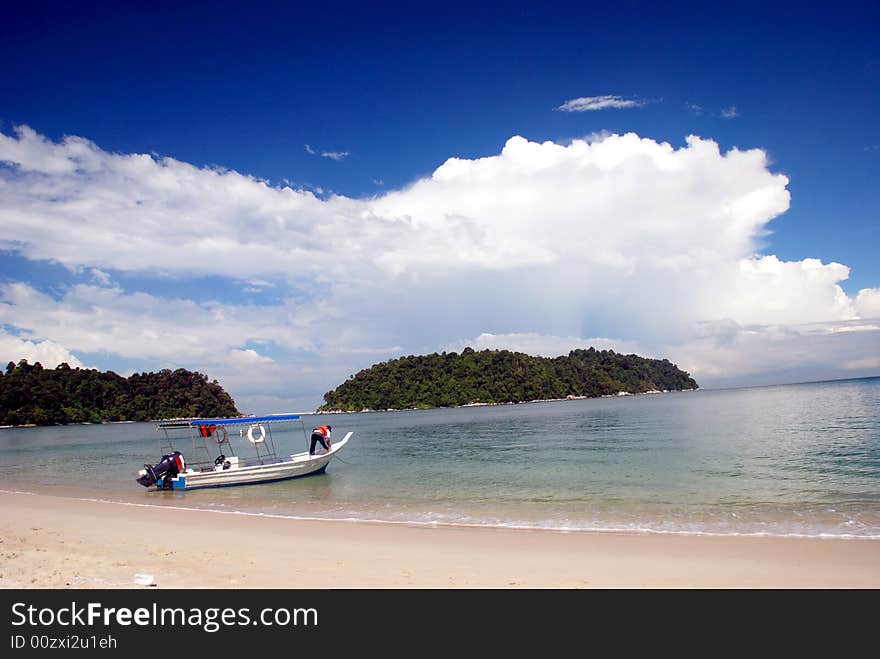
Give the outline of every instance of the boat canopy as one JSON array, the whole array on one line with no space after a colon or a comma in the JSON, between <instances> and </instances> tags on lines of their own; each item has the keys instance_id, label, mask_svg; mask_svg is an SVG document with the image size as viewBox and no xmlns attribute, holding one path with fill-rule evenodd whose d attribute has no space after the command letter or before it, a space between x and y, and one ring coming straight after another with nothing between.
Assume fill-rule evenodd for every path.
<instances>
[{"instance_id":1,"label":"boat canopy","mask_svg":"<svg viewBox=\"0 0 880 659\"><path fill-rule=\"evenodd\" d=\"M300 420L301 416L297 414L274 414L274 415L213 419L185 419L161 421L156 425L161 428L178 428L187 427L214 426L250 425L257 424Z\"/></svg>"}]
</instances>

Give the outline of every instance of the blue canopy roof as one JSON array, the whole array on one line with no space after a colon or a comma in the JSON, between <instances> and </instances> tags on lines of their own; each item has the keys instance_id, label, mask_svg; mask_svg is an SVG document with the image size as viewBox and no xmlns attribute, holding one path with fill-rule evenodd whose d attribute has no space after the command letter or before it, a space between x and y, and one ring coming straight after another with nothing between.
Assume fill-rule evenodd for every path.
<instances>
[{"instance_id":1,"label":"blue canopy roof","mask_svg":"<svg viewBox=\"0 0 880 659\"><path fill-rule=\"evenodd\" d=\"M254 416L233 418L211 419L191 419L171 420L159 422L160 427L207 426L248 425L259 423L268 423L298 420L302 417L296 414L274 414L276 415Z\"/></svg>"}]
</instances>

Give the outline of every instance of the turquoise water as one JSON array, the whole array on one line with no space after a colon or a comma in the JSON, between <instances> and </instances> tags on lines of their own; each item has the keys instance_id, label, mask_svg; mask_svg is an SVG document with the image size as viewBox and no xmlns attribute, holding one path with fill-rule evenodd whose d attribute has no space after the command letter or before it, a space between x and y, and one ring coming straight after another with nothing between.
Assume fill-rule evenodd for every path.
<instances>
[{"instance_id":1,"label":"turquoise water","mask_svg":"<svg viewBox=\"0 0 880 659\"><path fill-rule=\"evenodd\" d=\"M144 462L156 462L160 455L152 424L117 424L0 430L0 488L162 506L178 506L299 517L393 521L406 523L447 524L678 533L793 535L880 538L880 378L819 383L456 409L306 416L306 426L330 422L336 437L355 432L339 461L334 459L325 475L263 485L187 492L148 492L135 483L134 475ZM274 435L281 453L300 452L306 443L301 430Z\"/></svg>"}]
</instances>

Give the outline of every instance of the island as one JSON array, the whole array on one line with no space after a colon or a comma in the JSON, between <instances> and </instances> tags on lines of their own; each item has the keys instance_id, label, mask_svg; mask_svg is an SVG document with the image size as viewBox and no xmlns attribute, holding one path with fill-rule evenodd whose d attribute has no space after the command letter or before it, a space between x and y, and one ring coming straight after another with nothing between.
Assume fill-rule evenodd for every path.
<instances>
[{"instance_id":1,"label":"island","mask_svg":"<svg viewBox=\"0 0 880 659\"><path fill-rule=\"evenodd\" d=\"M132 374L127 378L113 372L71 367L65 362L52 369L46 369L38 362L30 365L25 359L17 363L9 362L4 373L0 372L0 426L41 425L137 421L184 417L231 417L240 415L231 396L215 380L209 381L207 375L182 369Z\"/></svg>"},{"instance_id":2,"label":"island","mask_svg":"<svg viewBox=\"0 0 880 659\"><path fill-rule=\"evenodd\" d=\"M573 350L568 355L551 358L534 356L506 350L474 350L468 346L461 353L447 352L403 357L376 364L353 375L335 389L324 394L324 403L317 412L349 412L353 411L450 407L479 404L497 404L687 390L695 390L699 386L690 375L666 359L654 359L592 348Z\"/></svg>"}]
</instances>

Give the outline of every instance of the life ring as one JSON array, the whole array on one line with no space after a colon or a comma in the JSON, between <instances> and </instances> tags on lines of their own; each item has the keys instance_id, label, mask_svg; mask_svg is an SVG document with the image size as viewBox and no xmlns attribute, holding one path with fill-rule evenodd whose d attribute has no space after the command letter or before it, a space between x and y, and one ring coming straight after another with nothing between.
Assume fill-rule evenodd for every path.
<instances>
[{"instance_id":1,"label":"life ring","mask_svg":"<svg viewBox=\"0 0 880 659\"><path fill-rule=\"evenodd\" d=\"M255 424L250 426L247 433L247 437L249 441L253 444L261 443L264 441L266 433L264 426L261 424ZM255 438L254 433L255 429L259 429L259 435Z\"/></svg>"},{"instance_id":2,"label":"life ring","mask_svg":"<svg viewBox=\"0 0 880 659\"><path fill-rule=\"evenodd\" d=\"M228 441L228 434L226 429L222 426L217 428L214 432L214 440L218 446Z\"/></svg>"}]
</instances>

